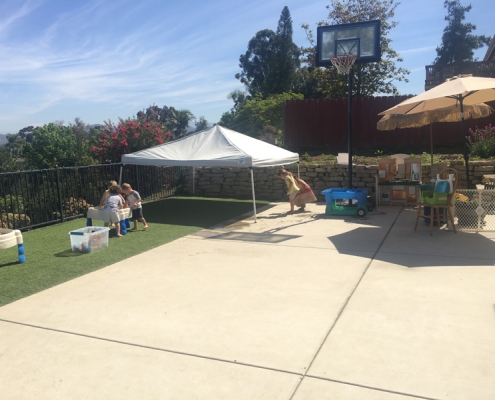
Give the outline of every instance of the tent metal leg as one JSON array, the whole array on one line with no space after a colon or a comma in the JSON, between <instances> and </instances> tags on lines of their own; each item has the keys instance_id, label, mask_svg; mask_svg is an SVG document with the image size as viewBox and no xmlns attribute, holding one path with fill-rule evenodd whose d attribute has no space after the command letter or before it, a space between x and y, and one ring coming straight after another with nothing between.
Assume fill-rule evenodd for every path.
<instances>
[{"instance_id":1,"label":"tent metal leg","mask_svg":"<svg viewBox=\"0 0 495 400\"><path fill-rule=\"evenodd\" d=\"M254 179L253 169L251 167L250 169L251 179L252 193L253 203L254 219L255 223L257 222L256 205L255 198Z\"/></svg>"},{"instance_id":2,"label":"tent metal leg","mask_svg":"<svg viewBox=\"0 0 495 400\"><path fill-rule=\"evenodd\" d=\"M195 171L195 167L193 165L193 172L192 177L193 183L192 181L193 185L192 193L194 196L195 192L195 175L196 175Z\"/></svg>"},{"instance_id":3,"label":"tent metal leg","mask_svg":"<svg viewBox=\"0 0 495 400\"><path fill-rule=\"evenodd\" d=\"M119 179L119 185L122 185L122 179L123 167L121 164L120 168Z\"/></svg>"}]
</instances>

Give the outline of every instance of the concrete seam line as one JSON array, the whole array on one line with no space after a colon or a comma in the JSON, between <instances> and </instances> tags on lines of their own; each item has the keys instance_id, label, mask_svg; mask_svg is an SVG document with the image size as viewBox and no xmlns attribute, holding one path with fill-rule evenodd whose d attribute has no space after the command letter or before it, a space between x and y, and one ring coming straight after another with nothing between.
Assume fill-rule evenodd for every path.
<instances>
[{"instance_id":1,"label":"concrete seam line","mask_svg":"<svg viewBox=\"0 0 495 400\"><path fill-rule=\"evenodd\" d=\"M139 344L101 337L85 334L74 332L51 328L35 325L16 321L1 319L0 317L0 322L8 323L39 329L76 336L108 342L136 347L144 349L152 350L197 358L215 361L237 365L273 371L302 377L301 373L259 365L252 364L213 357L190 353L174 350Z\"/></svg>"},{"instance_id":2,"label":"concrete seam line","mask_svg":"<svg viewBox=\"0 0 495 400\"><path fill-rule=\"evenodd\" d=\"M296 388L291 396L289 400L293 399L300 385L304 379L311 367L333 329L335 327L347 305L357 289L363 278L389 234L403 210L405 210L403 206L400 211L397 215L393 221L384 237L380 243L377 249L371 257L369 262L358 281L347 298L344 302L337 315L334 322L330 327L327 333L323 339L315 354L310 362Z\"/></svg>"},{"instance_id":3,"label":"concrete seam line","mask_svg":"<svg viewBox=\"0 0 495 400\"><path fill-rule=\"evenodd\" d=\"M380 388L361 384L344 381L328 378L312 375L305 375L311 378L338 383L346 385L354 386L382 392L386 392L416 398L427 400L439 400L439 399L417 395L412 394L403 392Z\"/></svg>"},{"instance_id":4,"label":"concrete seam line","mask_svg":"<svg viewBox=\"0 0 495 400\"><path fill-rule=\"evenodd\" d=\"M434 257L444 259L452 258L458 260L463 260L463 259L471 261L472 260L488 260L492 261L494 259L490 257L478 257L480 256L472 257L453 256L447 255L442 255L426 254L422 254L428 257ZM383 254L390 254L411 255L417 255L417 253L398 252L388 251L389 252L384 251ZM490 266L492 265L488 265L486 266Z\"/></svg>"}]
</instances>

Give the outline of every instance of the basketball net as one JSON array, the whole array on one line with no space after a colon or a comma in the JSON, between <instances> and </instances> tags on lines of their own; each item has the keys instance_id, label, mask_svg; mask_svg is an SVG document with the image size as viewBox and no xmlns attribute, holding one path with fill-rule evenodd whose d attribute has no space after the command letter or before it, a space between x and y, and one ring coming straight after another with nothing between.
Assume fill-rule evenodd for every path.
<instances>
[{"instance_id":1,"label":"basketball net","mask_svg":"<svg viewBox=\"0 0 495 400\"><path fill-rule=\"evenodd\" d=\"M333 65L337 70L338 74L348 75L350 71L356 60L357 56L352 54L341 54L343 55L332 56L331 55L330 60Z\"/></svg>"}]
</instances>

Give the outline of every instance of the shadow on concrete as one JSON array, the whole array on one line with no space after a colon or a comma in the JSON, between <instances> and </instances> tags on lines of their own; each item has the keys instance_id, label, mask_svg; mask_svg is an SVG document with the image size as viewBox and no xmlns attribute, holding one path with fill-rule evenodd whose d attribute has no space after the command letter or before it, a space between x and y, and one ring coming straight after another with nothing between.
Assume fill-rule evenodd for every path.
<instances>
[{"instance_id":1,"label":"shadow on concrete","mask_svg":"<svg viewBox=\"0 0 495 400\"><path fill-rule=\"evenodd\" d=\"M389 231L377 250L373 259L404 266L409 268L433 266L437 267L450 266L495 266L495 241L483 234L460 232L456 233L444 230L437 230L433 236L429 236L429 228L422 231L413 231L413 223L406 229L396 226L404 221L399 219ZM352 247L352 244L369 240L376 232L375 227L362 227L340 234L328 237L339 253L360 256Z\"/></svg>"},{"instance_id":2,"label":"shadow on concrete","mask_svg":"<svg viewBox=\"0 0 495 400\"><path fill-rule=\"evenodd\" d=\"M240 232L233 232L221 233L208 231L196 232L196 236L206 237L210 239L225 240L242 241L247 242L268 243L275 244L300 237L299 235L270 234L264 233Z\"/></svg>"}]
</instances>

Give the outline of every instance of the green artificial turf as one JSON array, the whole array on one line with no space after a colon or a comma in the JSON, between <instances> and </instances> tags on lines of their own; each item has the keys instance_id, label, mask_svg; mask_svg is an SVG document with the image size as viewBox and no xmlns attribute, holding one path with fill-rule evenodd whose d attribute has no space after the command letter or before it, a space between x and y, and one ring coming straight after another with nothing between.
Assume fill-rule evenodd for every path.
<instances>
[{"instance_id":1,"label":"green artificial turf","mask_svg":"<svg viewBox=\"0 0 495 400\"><path fill-rule=\"evenodd\" d=\"M173 197L143 204L143 214L149 226L149 230L143 231L141 222L138 231L132 231L120 238L116 237L114 227L110 231L108 247L91 253L72 252L69 232L86 226L86 219L82 218L75 220L29 231L23 233L26 262L20 265L17 260L17 246L0 251L0 306L1 306L117 262L205 228L209 228L252 210L252 201L244 201L228 199L211 199L188 197ZM93 221L93 225L102 226L104 221ZM268 204L268 202L258 201L257 207Z\"/></svg>"}]
</instances>

